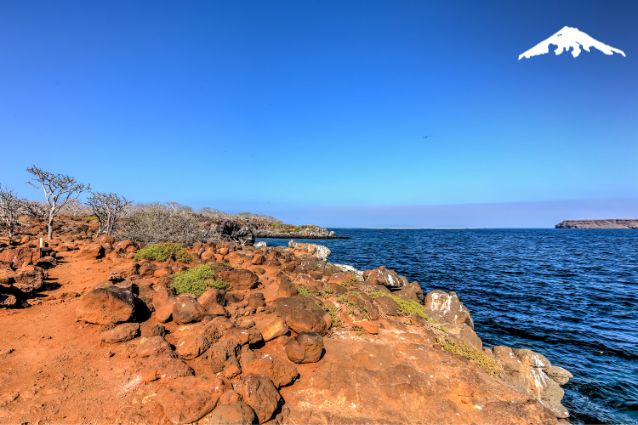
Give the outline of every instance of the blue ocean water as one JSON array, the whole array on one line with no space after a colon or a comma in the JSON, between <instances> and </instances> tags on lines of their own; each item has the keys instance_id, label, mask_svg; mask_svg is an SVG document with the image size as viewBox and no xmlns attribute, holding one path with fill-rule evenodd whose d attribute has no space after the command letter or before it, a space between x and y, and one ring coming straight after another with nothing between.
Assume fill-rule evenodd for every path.
<instances>
[{"instance_id":1,"label":"blue ocean water","mask_svg":"<svg viewBox=\"0 0 638 425\"><path fill-rule=\"evenodd\" d=\"M575 230L565 229L449 230L333 229L339 234L352 239L313 241L327 246L333 251L329 261L350 264L362 270L384 265L417 282L427 291L434 289L454 290L472 312L477 332L487 345L504 345L535 350L547 356L552 363L567 368L575 377L566 385L564 403L570 411L572 423L638 423L638 230ZM267 239L269 245L286 245L286 240Z\"/></svg>"}]
</instances>

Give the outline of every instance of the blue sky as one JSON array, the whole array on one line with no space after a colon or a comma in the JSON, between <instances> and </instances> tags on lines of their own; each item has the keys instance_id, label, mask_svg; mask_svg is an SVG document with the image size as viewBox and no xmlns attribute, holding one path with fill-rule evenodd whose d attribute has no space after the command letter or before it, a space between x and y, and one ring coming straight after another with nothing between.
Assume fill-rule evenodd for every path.
<instances>
[{"instance_id":1,"label":"blue sky","mask_svg":"<svg viewBox=\"0 0 638 425\"><path fill-rule=\"evenodd\" d=\"M638 31L638 2L632 1L502 1L291 1L179 1L39 2L5 1L0 4L0 181L27 196L39 196L27 186L25 168L32 163L72 175L101 191L114 191L140 202L172 200L192 205L270 213L292 222L314 222L330 226L420 226L479 227L501 222L511 226L549 226L561 218L616 216L638 217ZM603 42L626 51L627 58L582 53L580 57L546 55L518 62L517 55L567 25L575 26Z\"/></svg>"}]
</instances>

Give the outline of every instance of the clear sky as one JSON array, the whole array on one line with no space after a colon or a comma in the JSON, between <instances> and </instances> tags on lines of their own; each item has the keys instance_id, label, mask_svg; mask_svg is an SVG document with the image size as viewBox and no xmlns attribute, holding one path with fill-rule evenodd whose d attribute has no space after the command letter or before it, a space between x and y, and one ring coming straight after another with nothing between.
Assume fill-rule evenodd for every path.
<instances>
[{"instance_id":1,"label":"clear sky","mask_svg":"<svg viewBox=\"0 0 638 425\"><path fill-rule=\"evenodd\" d=\"M638 2L634 1L310 1L16 1L0 2L0 181L27 197L39 195L25 184L29 164L73 175L100 191L114 191L140 202L172 200L191 205L270 213L296 223L311 222L331 226L492 226L551 226L556 219L613 216L638 217ZM627 52L627 58L585 52L579 57L546 55L519 62L516 56L567 25L577 27L597 39Z\"/></svg>"}]
</instances>

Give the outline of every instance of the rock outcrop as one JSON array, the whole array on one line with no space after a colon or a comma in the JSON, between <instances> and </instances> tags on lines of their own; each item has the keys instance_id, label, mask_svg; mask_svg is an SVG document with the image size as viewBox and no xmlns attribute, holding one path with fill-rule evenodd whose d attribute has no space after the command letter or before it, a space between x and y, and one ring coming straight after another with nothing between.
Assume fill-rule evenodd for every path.
<instances>
[{"instance_id":1,"label":"rock outcrop","mask_svg":"<svg viewBox=\"0 0 638 425\"><path fill-rule=\"evenodd\" d=\"M385 267L364 271L328 262L329 251L318 245L293 243L288 247L257 247L230 241L189 246L190 263L170 258L166 262L134 259L138 244L128 241L82 239L79 232L68 230L47 255L56 260L63 251L63 261L48 261L45 270L23 245L0 250L0 381L0 422L139 423L290 423L557 424L569 414L560 401L571 374L536 352L500 346L484 348L469 311L454 292L434 290L425 293L420 285ZM173 284L173 274L204 264L215 270L215 281L203 281L196 294L177 294ZM22 309L3 309L17 306L10 291L46 293L39 298L22 298ZM59 283L59 289L45 285L47 278Z\"/></svg>"},{"instance_id":2,"label":"rock outcrop","mask_svg":"<svg viewBox=\"0 0 638 425\"><path fill-rule=\"evenodd\" d=\"M566 220L555 225L555 228L586 229L638 229L638 219L602 219L600 220Z\"/></svg>"}]
</instances>

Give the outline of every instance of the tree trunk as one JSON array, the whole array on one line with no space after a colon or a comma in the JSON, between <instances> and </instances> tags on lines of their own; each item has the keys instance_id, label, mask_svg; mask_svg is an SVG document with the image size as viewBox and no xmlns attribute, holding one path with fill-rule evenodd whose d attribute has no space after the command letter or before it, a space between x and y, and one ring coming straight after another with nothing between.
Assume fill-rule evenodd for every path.
<instances>
[{"instance_id":1,"label":"tree trunk","mask_svg":"<svg viewBox=\"0 0 638 425\"><path fill-rule=\"evenodd\" d=\"M54 218L50 217L47 224L47 232L48 240L50 240L52 239L53 231L53 219Z\"/></svg>"}]
</instances>

